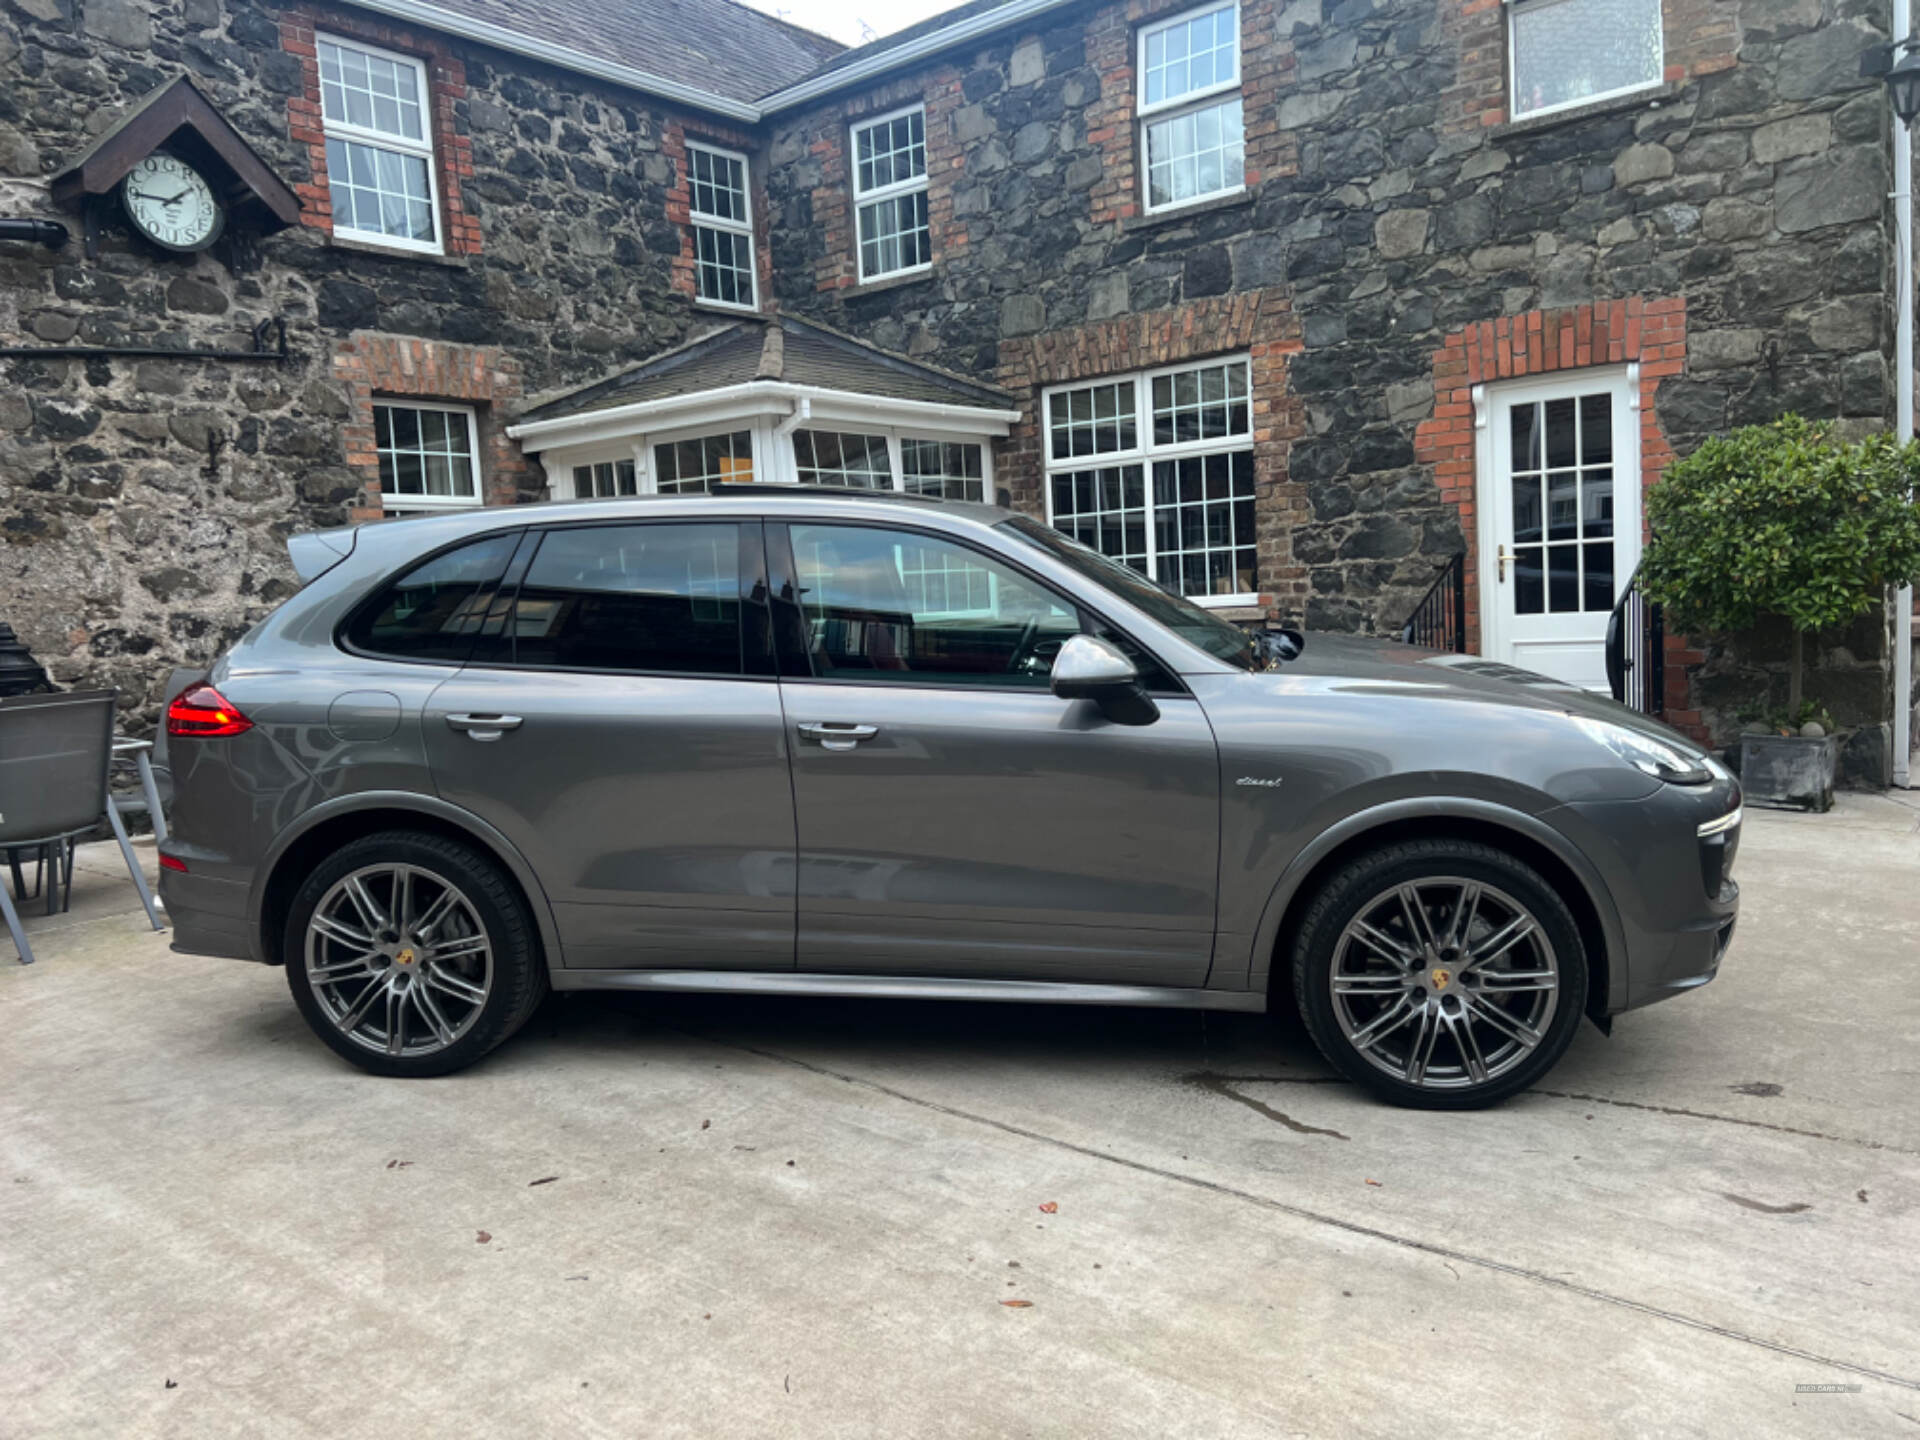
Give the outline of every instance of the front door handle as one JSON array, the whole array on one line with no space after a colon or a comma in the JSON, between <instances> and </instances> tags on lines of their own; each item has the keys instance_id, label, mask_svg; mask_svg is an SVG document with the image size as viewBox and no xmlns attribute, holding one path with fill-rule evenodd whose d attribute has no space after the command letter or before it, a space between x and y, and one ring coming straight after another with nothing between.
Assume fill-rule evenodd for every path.
<instances>
[{"instance_id":1,"label":"front door handle","mask_svg":"<svg viewBox=\"0 0 1920 1440\"><path fill-rule=\"evenodd\" d=\"M1504 543L1498 546L1497 565L1497 582L1504 584L1507 564L1510 557L1506 547Z\"/></svg>"},{"instance_id":2,"label":"front door handle","mask_svg":"<svg viewBox=\"0 0 1920 1440\"><path fill-rule=\"evenodd\" d=\"M464 732L472 739L479 742L491 742L499 740L505 731L518 728L523 722L521 717L515 715L495 714L454 713L446 715L446 723L453 729Z\"/></svg>"},{"instance_id":3,"label":"front door handle","mask_svg":"<svg viewBox=\"0 0 1920 1440\"><path fill-rule=\"evenodd\" d=\"M879 726L836 722L800 722L797 726L798 733L804 738L816 741L826 750L847 751L854 749L858 743L875 737L879 732Z\"/></svg>"}]
</instances>

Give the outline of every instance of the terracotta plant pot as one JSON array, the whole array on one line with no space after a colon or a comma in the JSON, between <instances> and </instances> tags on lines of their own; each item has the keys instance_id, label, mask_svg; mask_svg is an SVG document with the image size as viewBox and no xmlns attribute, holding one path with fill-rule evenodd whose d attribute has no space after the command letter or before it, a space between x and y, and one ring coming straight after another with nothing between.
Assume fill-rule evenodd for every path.
<instances>
[{"instance_id":1,"label":"terracotta plant pot","mask_svg":"<svg viewBox=\"0 0 1920 1440\"><path fill-rule=\"evenodd\" d=\"M1824 813L1832 808L1839 741L1834 736L1808 737L1767 734L1746 734L1741 737L1741 783L1745 802L1763 807Z\"/></svg>"}]
</instances>

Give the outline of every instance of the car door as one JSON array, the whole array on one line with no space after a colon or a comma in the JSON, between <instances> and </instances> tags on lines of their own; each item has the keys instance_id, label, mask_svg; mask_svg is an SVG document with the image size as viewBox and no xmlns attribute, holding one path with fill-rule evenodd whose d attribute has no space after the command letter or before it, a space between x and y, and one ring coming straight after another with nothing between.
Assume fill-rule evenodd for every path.
<instances>
[{"instance_id":1,"label":"car door","mask_svg":"<svg viewBox=\"0 0 1920 1440\"><path fill-rule=\"evenodd\" d=\"M473 659L432 695L424 717L430 764L441 795L497 826L525 854L549 895L569 968L791 969L793 961L795 831L783 725L768 628L760 523L701 518L566 526L534 531L514 564Z\"/></svg>"},{"instance_id":2,"label":"car door","mask_svg":"<svg viewBox=\"0 0 1920 1440\"><path fill-rule=\"evenodd\" d=\"M799 845L798 964L804 970L1200 986L1208 975L1215 911L1219 785L1214 739L1198 704L1185 694L1159 694L1159 719L1144 727L1111 723L1092 702L1059 700L1047 688L1052 653L1084 623L1078 607L1003 558L902 524L768 524Z\"/></svg>"}]
</instances>

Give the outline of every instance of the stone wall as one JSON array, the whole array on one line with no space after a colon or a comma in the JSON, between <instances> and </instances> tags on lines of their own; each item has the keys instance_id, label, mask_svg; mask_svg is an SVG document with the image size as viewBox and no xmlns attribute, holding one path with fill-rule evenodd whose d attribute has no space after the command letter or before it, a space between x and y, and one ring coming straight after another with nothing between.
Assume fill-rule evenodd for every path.
<instances>
[{"instance_id":1,"label":"stone wall","mask_svg":"<svg viewBox=\"0 0 1920 1440\"><path fill-rule=\"evenodd\" d=\"M370 427L372 397L392 393L476 404L492 501L532 498L540 487L500 428L523 398L592 379L681 339L698 314L670 279L687 239L670 206L685 185L662 140L702 121L570 74L320 4L284 7L238 0L0 0L0 213L62 219L76 236L60 253L0 241L0 345L64 344L244 348L257 321L284 317L294 358L289 365L155 359L0 360L0 609L62 685L113 684L150 720L156 687L170 666L208 661L292 587L284 536L371 513L379 501ZM51 205L45 187L126 105L178 74L188 74L306 205L305 224L251 247L180 258L146 246L112 219L96 261L83 255L78 214ZM448 256L419 258L366 251L332 239L310 65L315 26L422 56L432 64Z\"/></svg>"},{"instance_id":2,"label":"stone wall","mask_svg":"<svg viewBox=\"0 0 1920 1440\"><path fill-rule=\"evenodd\" d=\"M1290 548L1306 579L1305 603L1284 613L1317 627L1380 632L1397 628L1446 555L1467 548L1461 512L1415 438L1436 417L1435 372L1448 336L1506 317L1623 302L1684 309L1690 340L1654 396L1660 449L1643 468L1715 431L1794 410L1864 430L1891 421L1887 107L1874 82L1856 75L1859 52L1886 36L1885 0L1667 0L1665 86L1652 93L1532 120L1507 120L1504 12L1496 0L1301 0L1245 3L1242 35L1273 38L1244 68L1251 182L1248 195L1163 218L1128 208L1136 130L1127 117L1134 25L1166 7L1132 2L1078 7L888 82L888 105L959 82L963 104L946 108L935 182L953 201L930 275L890 285L818 287L812 278L837 258L814 216L844 202L845 170L819 163L860 96L777 117L770 124L776 290L783 304L932 361L1005 383L1002 354L1121 314L1151 317L1212 297L1284 286L1303 348L1288 360L1287 391L1303 412L1298 436L1261 457L1261 481L1303 486L1308 508ZM1700 727L1726 731L1760 677L1732 661L1707 668L1746 677L1689 697ZM1844 722L1883 719L1848 666L1823 696ZM1680 649L1681 672L1709 663L1705 650ZM1013 476L1015 493L1038 496L1037 476ZM1884 647L1859 661L1884 676Z\"/></svg>"}]
</instances>

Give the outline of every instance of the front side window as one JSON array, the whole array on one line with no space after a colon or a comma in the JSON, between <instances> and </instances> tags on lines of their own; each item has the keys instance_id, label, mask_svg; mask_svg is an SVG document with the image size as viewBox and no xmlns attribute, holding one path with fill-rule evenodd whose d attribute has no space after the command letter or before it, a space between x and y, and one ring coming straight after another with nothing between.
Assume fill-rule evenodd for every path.
<instances>
[{"instance_id":1,"label":"front side window","mask_svg":"<svg viewBox=\"0 0 1920 1440\"><path fill-rule=\"evenodd\" d=\"M893 489L887 437L882 435L803 430L794 434L794 448L798 480L802 483L854 489L886 490Z\"/></svg>"},{"instance_id":2,"label":"front side window","mask_svg":"<svg viewBox=\"0 0 1920 1440\"><path fill-rule=\"evenodd\" d=\"M1519 0L1508 5L1513 118L1569 107L1657 85L1662 82L1664 59L1662 6L1659 0Z\"/></svg>"},{"instance_id":3,"label":"front side window","mask_svg":"<svg viewBox=\"0 0 1920 1440\"><path fill-rule=\"evenodd\" d=\"M695 245L696 292L703 301L746 309L757 308L757 290L753 256L752 222L746 156L703 145L687 144L690 211Z\"/></svg>"},{"instance_id":4,"label":"front side window","mask_svg":"<svg viewBox=\"0 0 1920 1440\"><path fill-rule=\"evenodd\" d=\"M417 60L322 36L316 42L334 234L388 246L436 253L440 250L426 68Z\"/></svg>"},{"instance_id":5,"label":"front side window","mask_svg":"<svg viewBox=\"0 0 1920 1440\"><path fill-rule=\"evenodd\" d=\"M852 128L854 185L858 227L859 276L864 281L920 269L931 264L924 109L919 107Z\"/></svg>"},{"instance_id":6,"label":"front side window","mask_svg":"<svg viewBox=\"0 0 1920 1440\"><path fill-rule=\"evenodd\" d=\"M931 536L879 527L794 525L790 532L810 659L816 677L912 684L939 684L1044 688L1060 645L1080 628L1075 607L1006 565L969 548Z\"/></svg>"},{"instance_id":7,"label":"front side window","mask_svg":"<svg viewBox=\"0 0 1920 1440\"><path fill-rule=\"evenodd\" d=\"M1180 595L1252 603L1259 589L1255 517L1249 361L1235 359L1185 366L1121 380L1053 390L1046 397L1049 520L1056 528Z\"/></svg>"},{"instance_id":8,"label":"front side window","mask_svg":"<svg viewBox=\"0 0 1920 1440\"><path fill-rule=\"evenodd\" d=\"M715 483L750 482L754 479L751 432L744 430L661 444L654 446L656 488L660 494L707 493Z\"/></svg>"},{"instance_id":9,"label":"front side window","mask_svg":"<svg viewBox=\"0 0 1920 1440\"><path fill-rule=\"evenodd\" d=\"M480 505L475 416L471 410L449 407L376 403L373 408L383 504L391 512Z\"/></svg>"},{"instance_id":10,"label":"front side window","mask_svg":"<svg viewBox=\"0 0 1920 1440\"><path fill-rule=\"evenodd\" d=\"M475 541L438 555L408 572L357 613L347 628L347 638L357 649L403 659L428 660L457 665L465 662L484 623L494 591L512 555L521 532L514 530Z\"/></svg>"},{"instance_id":11,"label":"front side window","mask_svg":"<svg viewBox=\"0 0 1920 1440\"><path fill-rule=\"evenodd\" d=\"M576 498L607 498L636 495L638 490L636 465L632 459L573 466L574 494Z\"/></svg>"},{"instance_id":12,"label":"front side window","mask_svg":"<svg viewBox=\"0 0 1920 1440\"><path fill-rule=\"evenodd\" d=\"M1142 28L1139 43L1139 104L1149 212L1245 189L1245 153L1239 58L1239 15L1237 3L1228 3Z\"/></svg>"},{"instance_id":13,"label":"front side window","mask_svg":"<svg viewBox=\"0 0 1920 1440\"><path fill-rule=\"evenodd\" d=\"M545 535L519 589L512 622L513 660L516 665L574 669L734 675L742 669L738 534L734 525L654 523L552 530Z\"/></svg>"}]
</instances>

